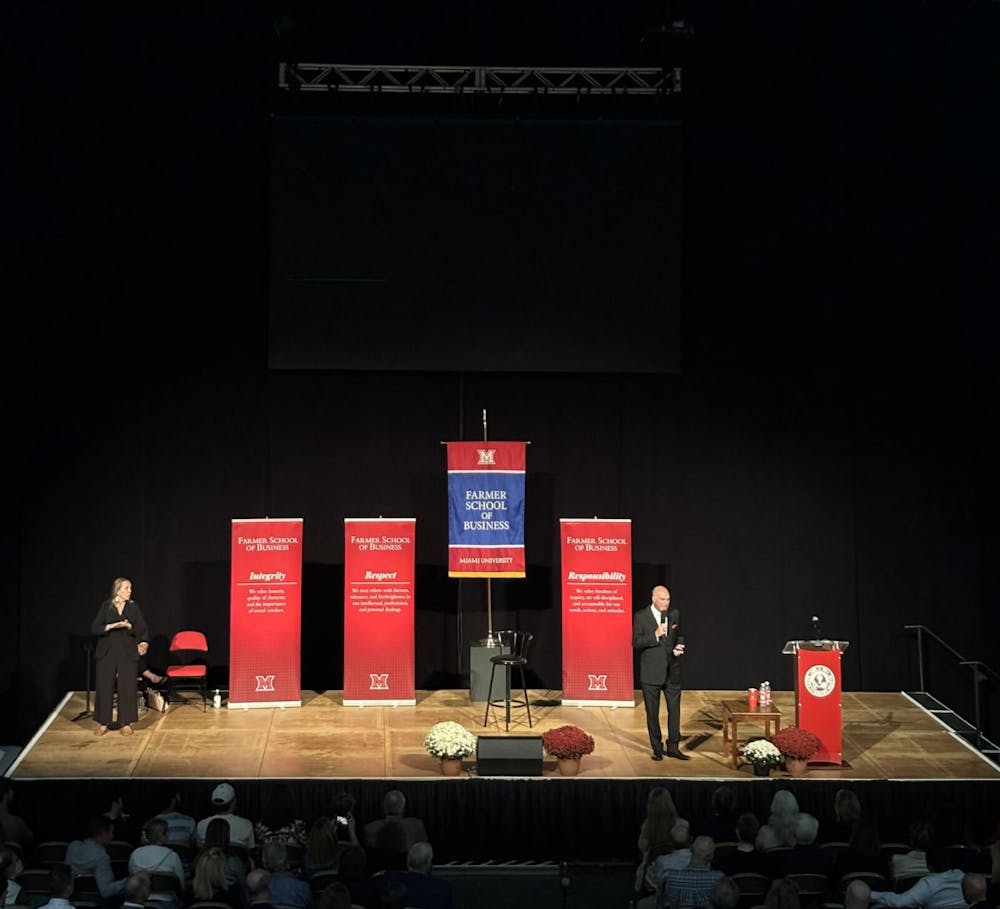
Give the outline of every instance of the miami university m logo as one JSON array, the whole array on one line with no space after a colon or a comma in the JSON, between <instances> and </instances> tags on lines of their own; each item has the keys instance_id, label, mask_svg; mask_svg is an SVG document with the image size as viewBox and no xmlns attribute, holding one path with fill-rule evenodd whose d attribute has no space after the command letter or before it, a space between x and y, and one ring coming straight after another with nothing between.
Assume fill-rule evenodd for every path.
<instances>
[{"instance_id":1,"label":"miami university m logo","mask_svg":"<svg viewBox=\"0 0 1000 909\"><path fill-rule=\"evenodd\" d=\"M608 691L607 682L608 674L588 674L588 691Z\"/></svg>"},{"instance_id":2,"label":"miami university m logo","mask_svg":"<svg viewBox=\"0 0 1000 909\"><path fill-rule=\"evenodd\" d=\"M495 455L495 449L477 449L478 455L478 465L489 465L496 466Z\"/></svg>"},{"instance_id":3,"label":"miami university m logo","mask_svg":"<svg viewBox=\"0 0 1000 909\"><path fill-rule=\"evenodd\" d=\"M389 690L389 673L370 673L370 690Z\"/></svg>"},{"instance_id":4,"label":"miami university m logo","mask_svg":"<svg viewBox=\"0 0 1000 909\"><path fill-rule=\"evenodd\" d=\"M275 687L274 685L275 675L256 675L256 692L275 692Z\"/></svg>"}]
</instances>

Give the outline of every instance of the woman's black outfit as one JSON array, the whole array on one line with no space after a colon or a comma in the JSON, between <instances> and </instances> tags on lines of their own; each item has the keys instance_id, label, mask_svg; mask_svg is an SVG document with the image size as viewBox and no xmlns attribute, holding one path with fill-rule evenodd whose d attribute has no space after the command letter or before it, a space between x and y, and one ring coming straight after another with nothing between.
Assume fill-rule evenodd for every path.
<instances>
[{"instance_id":1,"label":"woman's black outfit","mask_svg":"<svg viewBox=\"0 0 1000 909\"><path fill-rule=\"evenodd\" d=\"M137 703L138 643L148 640L148 628L140 607L135 601L127 601L120 615L111 598L101 604L90 631L98 638L95 648L95 699L94 718L100 726L110 726L112 719L113 696L117 682L118 700L118 723L122 726L137 723L138 715ZM131 629L119 628L106 631L105 626L127 619L131 624Z\"/></svg>"}]
</instances>

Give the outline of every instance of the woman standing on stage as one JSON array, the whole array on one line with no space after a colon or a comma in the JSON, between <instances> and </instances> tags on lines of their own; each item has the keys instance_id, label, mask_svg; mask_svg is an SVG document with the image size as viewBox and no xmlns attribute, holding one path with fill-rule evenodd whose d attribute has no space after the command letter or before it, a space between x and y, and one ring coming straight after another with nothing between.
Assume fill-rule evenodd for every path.
<instances>
[{"instance_id":1,"label":"woman standing on stage","mask_svg":"<svg viewBox=\"0 0 1000 909\"><path fill-rule=\"evenodd\" d=\"M148 651L148 628L141 610L136 602L131 599L132 583L128 578L118 577L113 582L111 597L102 603L94 620L91 631L98 639L95 649L95 719L98 725L94 735L101 736L107 733L112 717L113 694L117 686L118 698L118 721L123 735L133 735L132 723L138 720L137 689L138 659Z\"/></svg>"}]
</instances>

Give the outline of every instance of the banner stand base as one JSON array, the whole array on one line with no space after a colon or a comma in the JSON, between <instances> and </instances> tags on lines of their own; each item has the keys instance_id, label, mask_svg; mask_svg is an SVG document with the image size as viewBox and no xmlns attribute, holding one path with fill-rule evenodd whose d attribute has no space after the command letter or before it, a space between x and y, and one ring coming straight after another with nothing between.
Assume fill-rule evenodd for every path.
<instances>
[{"instance_id":1,"label":"banner stand base","mask_svg":"<svg viewBox=\"0 0 1000 909\"><path fill-rule=\"evenodd\" d=\"M302 707L302 700L289 700L287 701L249 702L229 702L225 705L226 709L245 709L268 708Z\"/></svg>"},{"instance_id":2,"label":"banner stand base","mask_svg":"<svg viewBox=\"0 0 1000 909\"><path fill-rule=\"evenodd\" d=\"M625 701L599 700L564 699L560 702L564 706L589 707L610 707L614 708L618 707L635 708L636 704L635 700Z\"/></svg>"},{"instance_id":3,"label":"banner stand base","mask_svg":"<svg viewBox=\"0 0 1000 909\"><path fill-rule=\"evenodd\" d=\"M343 706L359 706L357 707L372 706L394 707L403 706L416 706L416 698L411 699L380 699L366 700L344 699Z\"/></svg>"}]
</instances>

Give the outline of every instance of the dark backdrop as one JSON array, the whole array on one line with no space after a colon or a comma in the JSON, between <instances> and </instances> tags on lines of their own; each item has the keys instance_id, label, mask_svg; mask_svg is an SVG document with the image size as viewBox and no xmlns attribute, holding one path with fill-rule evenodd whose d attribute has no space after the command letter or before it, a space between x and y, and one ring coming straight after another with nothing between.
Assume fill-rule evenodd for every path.
<instances>
[{"instance_id":1,"label":"dark backdrop","mask_svg":"<svg viewBox=\"0 0 1000 909\"><path fill-rule=\"evenodd\" d=\"M998 133L987 111L996 90L991 57L1000 6L982 3L867 6L858 12L708 2L690 7L683 105L661 113L683 123L683 173L680 373L671 375L394 371L390 363L352 372L268 370L271 116L282 112L274 91L274 9L233 4L158 14L37 4L13 17L19 85L11 248L27 281L12 301L5 371L15 404L5 453L9 519L2 650L4 703L18 705L6 733L24 741L67 689L84 686L79 639L115 574L130 575L161 647L175 628L196 623L210 635L214 680L226 684L229 520L240 515L304 517L303 686L341 687L342 517L379 514L417 517L417 686L460 685L465 641L485 629L483 585L446 579L443 439L477 436L487 407L491 437L528 439L528 580L494 584L494 623L521 623L537 633L530 685L561 688L556 528L560 516L625 516L633 519L636 606L652 583L667 582L686 613L690 651L684 678L689 687L791 686L791 665L779 652L786 638L810 634L809 615L821 614L825 633L852 641L844 664L847 688L897 690L915 685L914 644L902 624L925 621L967 657L989 658L999 629L992 580L997 562L996 236ZM364 62L490 62L634 62L651 54L643 25L663 11L616 3L572 24L539 6L527 29L497 11L498 31L484 12L451 19L422 6L419 21L337 22L329 55ZM968 696L967 678L940 669L931 680L954 701ZM613 108L583 107L580 121L614 118Z\"/></svg>"}]
</instances>

